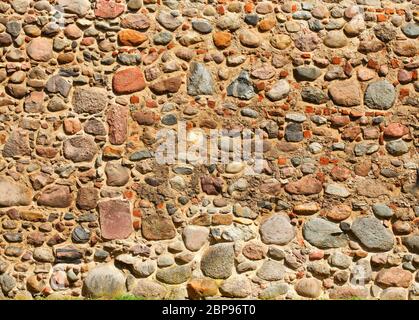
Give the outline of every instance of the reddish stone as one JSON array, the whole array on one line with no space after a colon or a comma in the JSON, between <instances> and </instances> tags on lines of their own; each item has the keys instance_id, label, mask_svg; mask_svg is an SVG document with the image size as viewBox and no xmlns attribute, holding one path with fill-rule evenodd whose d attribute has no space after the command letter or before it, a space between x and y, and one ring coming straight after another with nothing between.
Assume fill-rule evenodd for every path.
<instances>
[{"instance_id":1,"label":"reddish stone","mask_svg":"<svg viewBox=\"0 0 419 320\"><path fill-rule=\"evenodd\" d=\"M350 122L350 120L349 116L334 116L330 118L332 125L332 126L337 127L342 127L346 125Z\"/></svg>"},{"instance_id":2,"label":"reddish stone","mask_svg":"<svg viewBox=\"0 0 419 320\"><path fill-rule=\"evenodd\" d=\"M55 157L57 155L58 151L56 148L52 147L37 146L36 149L36 154L41 157L51 159Z\"/></svg>"},{"instance_id":3,"label":"reddish stone","mask_svg":"<svg viewBox=\"0 0 419 320\"><path fill-rule=\"evenodd\" d=\"M154 124L157 118L156 114L152 112L142 111L138 111L133 114L133 119L137 121L139 125L145 125L150 126Z\"/></svg>"},{"instance_id":4,"label":"reddish stone","mask_svg":"<svg viewBox=\"0 0 419 320\"><path fill-rule=\"evenodd\" d=\"M402 84L406 84L412 81L412 73L402 69L398 71L398 81Z\"/></svg>"},{"instance_id":5,"label":"reddish stone","mask_svg":"<svg viewBox=\"0 0 419 320\"><path fill-rule=\"evenodd\" d=\"M129 112L127 107L119 106L116 105L111 107L107 113L107 120L109 127L109 140L111 144L118 145L122 144L126 141L127 137L128 129L127 131L128 123L128 114Z\"/></svg>"},{"instance_id":6,"label":"reddish stone","mask_svg":"<svg viewBox=\"0 0 419 320\"><path fill-rule=\"evenodd\" d=\"M112 19L117 17L123 13L125 9L124 5L120 3L117 3L113 0L98 0L97 2L96 0L95 16L101 18L108 19Z\"/></svg>"},{"instance_id":7,"label":"reddish stone","mask_svg":"<svg viewBox=\"0 0 419 320\"><path fill-rule=\"evenodd\" d=\"M102 236L106 240L123 239L128 238L132 231L132 224L131 217L130 206L128 201L118 200L111 200L107 201L101 202L98 205L100 219L100 224Z\"/></svg>"},{"instance_id":8,"label":"reddish stone","mask_svg":"<svg viewBox=\"0 0 419 320\"><path fill-rule=\"evenodd\" d=\"M67 118L69 119L65 119L63 123L64 131L67 134L72 135L80 131L81 129L81 124L79 119L71 118Z\"/></svg>"},{"instance_id":9,"label":"reddish stone","mask_svg":"<svg viewBox=\"0 0 419 320\"><path fill-rule=\"evenodd\" d=\"M311 261L315 260L319 260L323 259L324 255L324 251L318 250L320 251L315 251L310 253L309 256L309 260Z\"/></svg>"},{"instance_id":10,"label":"reddish stone","mask_svg":"<svg viewBox=\"0 0 419 320\"><path fill-rule=\"evenodd\" d=\"M151 85L150 86L151 91L156 94L160 95L163 94L172 93L176 93L179 89L182 83L182 79L180 76L176 76L158 81Z\"/></svg>"},{"instance_id":11,"label":"reddish stone","mask_svg":"<svg viewBox=\"0 0 419 320\"><path fill-rule=\"evenodd\" d=\"M308 195L317 194L321 192L322 190L322 183L317 179L313 177L309 176L306 176L297 181L288 183L285 187L285 189L288 193L295 194Z\"/></svg>"},{"instance_id":12,"label":"reddish stone","mask_svg":"<svg viewBox=\"0 0 419 320\"><path fill-rule=\"evenodd\" d=\"M347 128L343 131L341 136L343 140L347 140L351 141L355 140L358 137L361 132L361 128L357 126L353 126L355 127L351 127Z\"/></svg>"},{"instance_id":13,"label":"reddish stone","mask_svg":"<svg viewBox=\"0 0 419 320\"><path fill-rule=\"evenodd\" d=\"M222 191L223 181L221 178L217 178L210 176L205 176L200 178L201 182L202 191L209 195L217 195Z\"/></svg>"},{"instance_id":14,"label":"reddish stone","mask_svg":"<svg viewBox=\"0 0 419 320\"><path fill-rule=\"evenodd\" d=\"M124 15L124 16L121 20L121 27L124 28L138 30L142 30L146 29L150 27L150 19L146 16L140 13L136 14L132 14Z\"/></svg>"},{"instance_id":15,"label":"reddish stone","mask_svg":"<svg viewBox=\"0 0 419 320\"><path fill-rule=\"evenodd\" d=\"M405 135L409 133L409 129L404 125L399 123L390 123L384 130L384 136L387 138L396 138L394 139L400 138Z\"/></svg>"},{"instance_id":16,"label":"reddish stone","mask_svg":"<svg viewBox=\"0 0 419 320\"><path fill-rule=\"evenodd\" d=\"M395 267L388 269L384 269L379 272L376 277L376 283L385 287L401 287L408 288L412 279L412 275L411 272Z\"/></svg>"},{"instance_id":17,"label":"reddish stone","mask_svg":"<svg viewBox=\"0 0 419 320\"><path fill-rule=\"evenodd\" d=\"M366 140L371 140L378 139L380 135L378 128L374 127L363 128L363 138Z\"/></svg>"},{"instance_id":18,"label":"reddish stone","mask_svg":"<svg viewBox=\"0 0 419 320\"><path fill-rule=\"evenodd\" d=\"M27 237L27 244L36 246L40 246L44 243L46 238L45 237L44 233L38 231L34 231L34 232L29 233Z\"/></svg>"},{"instance_id":19,"label":"reddish stone","mask_svg":"<svg viewBox=\"0 0 419 320\"><path fill-rule=\"evenodd\" d=\"M260 260L264 258L266 254L266 253L262 246L254 243L247 243L243 248L242 252L245 257L251 260Z\"/></svg>"},{"instance_id":20,"label":"reddish stone","mask_svg":"<svg viewBox=\"0 0 419 320\"><path fill-rule=\"evenodd\" d=\"M38 205L59 208L65 208L70 206L72 202L72 198L70 189L68 186L60 185L53 185L55 186L50 186L45 189L41 194L37 201Z\"/></svg>"},{"instance_id":21,"label":"reddish stone","mask_svg":"<svg viewBox=\"0 0 419 320\"><path fill-rule=\"evenodd\" d=\"M343 167L335 166L331 171L330 173L333 180L338 181L343 181L347 180L350 176L351 172L349 169Z\"/></svg>"},{"instance_id":22,"label":"reddish stone","mask_svg":"<svg viewBox=\"0 0 419 320\"><path fill-rule=\"evenodd\" d=\"M116 94L128 94L143 90L146 86L146 85L142 71L136 67L133 67L122 70L116 72L113 78L113 89Z\"/></svg>"}]
</instances>

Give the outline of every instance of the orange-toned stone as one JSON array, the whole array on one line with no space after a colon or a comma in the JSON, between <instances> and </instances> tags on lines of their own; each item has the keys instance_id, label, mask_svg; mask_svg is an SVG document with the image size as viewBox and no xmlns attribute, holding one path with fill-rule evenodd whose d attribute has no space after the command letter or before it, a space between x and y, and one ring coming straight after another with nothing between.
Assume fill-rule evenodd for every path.
<instances>
[{"instance_id":1,"label":"orange-toned stone","mask_svg":"<svg viewBox=\"0 0 419 320\"><path fill-rule=\"evenodd\" d=\"M214 33L213 38L214 43L217 48L222 49L229 47L231 44L232 37L231 33L227 32L220 32L222 31Z\"/></svg>"},{"instance_id":2,"label":"orange-toned stone","mask_svg":"<svg viewBox=\"0 0 419 320\"><path fill-rule=\"evenodd\" d=\"M118 39L121 44L125 46L138 46L140 45L148 39L148 37L144 34L140 32L130 29L125 29L127 30L123 30L118 33Z\"/></svg>"}]
</instances>

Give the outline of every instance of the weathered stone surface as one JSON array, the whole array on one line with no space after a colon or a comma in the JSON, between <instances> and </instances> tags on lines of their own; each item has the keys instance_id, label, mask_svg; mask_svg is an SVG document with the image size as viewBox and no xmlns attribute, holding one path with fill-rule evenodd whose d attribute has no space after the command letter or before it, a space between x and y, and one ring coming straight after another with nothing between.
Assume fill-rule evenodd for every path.
<instances>
[{"instance_id":1,"label":"weathered stone surface","mask_svg":"<svg viewBox=\"0 0 419 320\"><path fill-rule=\"evenodd\" d=\"M96 87L77 87L74 92L73 97L73 108L76 113L84 113L95 114L100 112L104 110L107 104L107 93L105 89Z\"/></svg>"},{"instance_id":2,"label":"weathered stone surface","mask_svg":"<svg viewBox=\"0 0 419 320\"><path fill-rule=\"evenodd\" d=\"M410 252L418 254L419 252L419 235L412 235L410 236L401 238L404 245L408 248Z\"/></svg>"},{"instance_id":3,"label":"weathered stone surface","mask_svg":"<svg viewBox=\"0 0 419 320\"><path fill-rule=\"evenodd\" d=\"M332 248L337 248L342 247L346 245L348 240L347 236L344 234L337 224L328 221L320 218L312 218L304 224L303 229L303 235L305 239L311 244L317 247L325 249Z\"/></svg>"},{"instance_id":4,"label":"weathered stone surface","mask_svg":"<svg viewBox=\"0 0 419 320\"><path fill-rule=\"evenodd\" d=\"M318 280L314 278L305 278L300 280L296 283L295 288L296 292L301 296L309 298L317 298L321 295L322 291L321 286L321 282Z\"/></svg>"},{"instance_id":5,"label":"weathered stone surface","mask_svg":"<svg viewBox=\"0 0 419 320\"><path fill-rule=\"evenodd\" d=\"M376 283L384 287L401 287L408 288L412 280L412 276L411 272L395 267L388 269L384 269L377 273L376 279Z\"/></svg>"},{"instance_id":6,"label":"weathered stone surface","mask_svg":"<svg viewBox=\"0 0 419 320\"><path fill-rule=\"evenodd\" d=\"M89 272L85 280L83 289L87 295L93 298L106 297L115 297L122 294L126 293L125 281L125 277L122 272L113 266L105 264L106 265L100 265Z\"/></svg>"},{"instance_id":7,"label":"weathered stone surface","mask_svg":"<svg viewBox=\"0 0 419 320\"><path fill-rule=\"evenodd\" d=\"M267 219L261 224L260 229L261 238L264 243L269 244L275 244L284 245L290 242L295 236L295 232L293 227L290 223L289 217L282 215L273 215Z\"/></svg>"},{"instance_id":8,"label":"weathered stone surface","mask_svg":"<svg viewBox=\"0 0 419 320\"><path fill-rule=\"evenodd\" d=\"M228 96L232 96L241 99L248 100L252 98L256 94L253 85L252 81L250 80L249 73L245 71L242 71L236 79L232 82L231 82L227 88L227 94Z\"/></svg>"},{"instance_id":9,"label":"weathered stone surface","mask_svg":"<svg viewBox=\"0 0 419 320\"><path fill-rule=\"evenodd\" d=\"M69 186L57 185L53 185L55 186L50 186L43 190L40 196L37 201L38 205L43 206L59 208L65 208L70 206L73 200L70 190Z\"/></svg>"},{"instance_id":10,"label":"weathered stone surface","mask_svg":"<svg viewBox=\"0 0 419 320\"><path fill-rule=\"evenodd\" d=\"M234 263L234 253L233 246L229 244L216 244L211 246L206 250L201 259L201 269L204 275L212 278L221 279L225 279L231 276Z\"/></svg>"},{"instance_id":11,"label":"weathered stone surface","mask_svg":"<svg viewBox=\"0 0 419 320\"><path fill-rule=\"evenodd\" d=\"M214 93L213 86L214 86L211 74L205 67L204 64L200 63L192 62L190 65L190 74L188 80L187 90L188 94L193 96L200 95L210 95Z\"/></svg>"},{"instance_id":12,"label":"weathered stone surface","mask_svg":"<svg viewBox=\"0 0 419 320\"><path fill-rule=\"evenodd\" d=\"M30 204L32 200L32 193L30 189L23 184L18 182L13 181L11 178L0 176L0 207L25 206Z\"/></svg>"},{"instance_id":13,"label":"weathered stone surface","mask_svg":"<svg viewBox=\"0 0 419 320\"><path fill-rule=\"evenodd\" d=\"M95 156L98 150L96 144L93 139L89 136L78 136L76 137L70 138L65 141L63 145L63 153L65 158L75 162L91 161Z\"/></svg>"},{"instance_id":14,"label":"weathered stone surface","mask_svg":"<svg viewBox=\"0 0 419 320\"><path fill-rule=\"evenodd\" d=\"M112 106L107 113L107 121L109 128L109 140L111 144L117 145L121 145L126 141L128 133L128 112L129 114L128 108L121 106Z\"/></svg>"},{"instance_id":15,"label":"weathered stone surface","mask_svg":"<svg viewBox=\"0 0 419 320\"><path fill-rule=\"evenodd\" d=\"M308 176L306 176L295 182L291 182L286 185L284 190L291 194L297 194L306 195L317 194L321 192L322 190L322 185L320 181L315 178Z\"/></svg>"},{"instance_id":16,"label":"weathered stone surface","mask_svg":"<svg viewBox=\"0 0 419 320\"><path fill-rule=\"evenodd\" d=\"M347 107L356 106L361 104L361 91L359 85L355 81L349 80L351 81L346 81L338 82L333 85L329 87L329 93L334 103L338 105Z\"/></svg>"},{"instance_id":17,"label":"weathered stone surface","mask_svg":"<svg viewBox=\"0 0 419 320\"><path fill-rule=\"evenodd\" d=\"M183 231L182 235L185 246L188 250L194 251L198 251L207 241L209 235L209 231L207 228L200 226L186 226Z\"/></svg>"},{"instance_id":18,"label":"weathered stone surface","mask_svg":"<svg viewBox=\"0 0 419 320\"><path fill-rule=\"evenodd\" d=\"M118 239L122 239L126 238L131 234L132 230L131 214L129 202L121 200L110 200L106 201L100 202L99 201L98 208L100 219L100 224L102 237L108 240Z\"/></svg>"},{"instance_id":19,"label":"weathered stone surface","mask_svg":"<svg viewBox=\"0 0 419 320\"><path fill-rule=\"evenodd\" d=\"M191 274L191 267L188 265L181 265L179 266L175 266L168 268L158 270L156 274L156 278L160 281L164 283L171 284L180 284L185 282L190 278Z\"/></svg>"},{"instance_id":20,"label":"weathered stone surface","mask_svg":"<svg viewBox=\"0 0 419 320\"><path fill-rule=\"evenodd\" d=\"M388 81L384 80L374 82L370 83L365 91L364 102L369 108L382 110L386 110L392 107L395 101L396 97L396 93L394 87Z\"/></svg>"},{"instance_id":21,"label":"weathered stone surface","mask_svg":"<svg viewBox=\"0 0 419 320\"><path fill-rule=\"evenodd\" d=\"M49 61L52 58L53 54L52 40L45 38L36 38L32 40L31 41L27 47L27 53L30 58L36 61L45 62Z\"/></svg>"},{"instance_id":22,"label":"weathered stone surface","mask_svg":"<svg viewBox=\"0 0 419 320\"><path fill-rule=\"evenodd\" d=\"M221 292L223 296L237 298L244 298L250 295L251 291L251 284L249 280L248 280L246 276L233 276L228 279L224 281L220 287L220 292Z\"/></svg>"},{"instance_id":23,"label":"weathered stone surface","mask_svg":"<svg viewBox=\"0 0 419 320\"><path fill-rule=\"evenodd\" d=\"M152 299L162 299L166 296L167 292L166 288L162 285L155 282L151 280L145 279L141 279L139 280L138 280L136 285L134 289L132 290L132 294L136 295L137 296Z\"/></svg>"},{"instance_id":24,"label":"weathered stone surface","mask_svg":"<svg viewBox=\"0 0 419 320\"><path fill-rule=\"evenodd\" d=\"M393 246L394 238L390 231L385 228L381 222L381 221L371 216L366 217L360 217L355 220L352 225L351 230L354 234L365 247L370 250L377 251L389 251Z\"/></svg>"},{"instance_id":25,"label":"weathered stone surface","mask_svg":"<svg viewBox=\"0 0 419 320\"><path fill-rule=\"evenodd\" d=\"M28 132L18 129L16 129L10 133L9 137L4 145L2 154L4 158L19 156L28 156L32 153L29 145L29 141Z\"/></svg>"},{"instance_id":26,"label":"weathered stone surface","mask_svg":"<svg viewBox=\"0 0 419 320\"><path fill-rule=\"evenodd\" d=\"M143 237L149 240L165 240L174 238L176 234L175 228L171 218L166 215L157 213L153 213L147 215L143 217L141 227L142 225L142 231Z\"/></svg>"}]
</instances>

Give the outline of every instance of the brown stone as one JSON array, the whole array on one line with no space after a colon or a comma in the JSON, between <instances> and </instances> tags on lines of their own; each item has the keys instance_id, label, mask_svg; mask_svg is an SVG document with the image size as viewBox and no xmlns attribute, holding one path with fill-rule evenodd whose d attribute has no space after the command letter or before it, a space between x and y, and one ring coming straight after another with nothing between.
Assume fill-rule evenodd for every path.
<instances>
[{"instance_id":1,"label":"brown stone","mask_svg":"<svg viewBox=\"0 0 419 320\"><path fill-rule=\"evenodd\" d=\"M387 138L393 138L395 139L400 138L409 133L409 128L404 125L400 123L390 123L384 130L384 136Z\"/></svg>"},{"instance_id":2,"label":"brown stone","mask_svg":"<svg viewBox=\"0 0 419 320\"><path fill-rule=\"evenodd\" d=\"M308 195L317 194L321 192L322 190L322 184L320 181L313 177L309 176L306 176L297 181L288 183L285 187L285 189L288 193L295 194Z\"/></svg>"},{"instance_id":3,"label":"brown stone","mask_svg":"<svg viewBox=\"0 0 419 320\"><path fill-rule=\"evenodd\" d=\"M53 185L55 186L50 186L45 189L41 194L37 201L38 205L59 208L65 208L71 205L73 199L71 195L70 189L68 186L58 185Z\"/></svg>"},{"instance_id":4,"label":"brown stone","mask_svg":"<svg viewBox=\"0 0 419 320\"><path fill-rule=\"evenodd\" d=\"M123 13L125 9L124 5L113 0L98 0L97 2L96 0L95 16L100 18L109 19L113 19L117 17Z\"/></svg>"},{"instance_id":5,"label":"brown stone","mask_svg":"<svg viewBox=\"0 0 419 320\"><path fill-rule=\"evenodd\" d=\"M166 240L174 238L176 235L176 230L174 225L170 216L158 213L153 213L144 216L142 220L142 231L143 237L149 240Z\"/></svg>"},{"instance_id":6,"label":"brown stone","mask_svg":"<svg viewBox=\"0 0 419 320\"><path fill-rule=\"evenodd\" d=\"M342 204L340 205L334 206L334 207L328 210L326 210L328 218L334 221L341 221L346 219L351 215L352 211L351 207L350 207L347 205Z\"/></svg>"},{"instance_id":7,"label":"brown stone","mask_svg":"<svg viewBox=\"0 0 419 320\"><path fill-rule=\"evenodd\" d=\"M264 259L264 258L266 255L266 250L260 245L253 243L248 243L243 247L242 252L245 257L251 260L259 260Z\"/></svg>"},{"instance_id":8,"label":"brown stone","mask_svg":"<svg viewBox=\"0 0 419 320\"><path fill-rule=\"evenodd\" d=\"M182 83L182 78L179 76L174 76L176 77L172 77L160 80L150 85L150 90L154 93L159 95L178 92Z\"/></svg>"},{"instance_id":9,"label":"brown stone","mask_svg":"<svg viewBox=\"0 0 419 320\"><path fill-rule=\"evenodd\" d=\"M148 39L146 35L142 33L135 30L127 29L123 30L118 33L118 39L121 44L125 46L138 46L140 45Z\"/></svg>"},{"instance_id":10,"label":"brown stone","mask_svg":"<svg viewBox=\"0 0 419 320\"><path fill-rule=\"evenodd\" d=\"M128 132L128 117L129 111L127 107L120 106L114 105L108 110L107 115L107 121L109 128L109 140L111 144L117 145L121 145L126 141Z\"/></svg>"},{"instance_id":11,"label":"brown stone","mask_svg":"<svg viewBox=\"0 0 419 320\"><path fill-rule=\"evenodd\" d=\"M222 190L223 185L223 181L221 178L217 178L212 176L205 176L200 178L202 191L209 195L218 195Z\"/></svg>"},{"instance_id":12,"label":"brown stone","mask_svg":"<svg viewBox=\"0 0 419 320\"><path fill-rule=\"evenodd\" d=\"M132 231L132 225L131 216L130 205L128 201L118 200L109 200L98 203L98 207L100 219L100 224L102 237L107 240L122 239L128 238Z\"/></svg>"},{"instance_id":13,"label":"brown stone","mask_svg":"<svg viewBox=\"0 0 419 320\"><path fill-rule=\"evenodd\" d=\"M4 146L2 155L4 157L27 156L31 155L31 150L29 144L29 139L28 132L20 129L15 129L17 130L12 131L9 137Z\"/></svg>"},{"instance_id":14,"label":"brown stone","mask_svg":"<svg viewBox=\"0 0 419 320\"><path fill-rule=\"evenodd\" d=\"M78 207L83 210L88 210L96 208L98 200L99 200L99 191L97 188L89 187L83 187L78 190L78 192L76 202Z\"/></svg>"},{"instance_id":15,"label":"brown stone","mask_svg":"<svg viewBox=\"0 0 419 320\"><path fill-rule=\"evenodd\" d=\"M376 277L376 283L384 287L401 287L408 288L412 280L412 276L411 272L395 267L388 269L384 269L379 272Z\"/></svg>"}]
</instances>

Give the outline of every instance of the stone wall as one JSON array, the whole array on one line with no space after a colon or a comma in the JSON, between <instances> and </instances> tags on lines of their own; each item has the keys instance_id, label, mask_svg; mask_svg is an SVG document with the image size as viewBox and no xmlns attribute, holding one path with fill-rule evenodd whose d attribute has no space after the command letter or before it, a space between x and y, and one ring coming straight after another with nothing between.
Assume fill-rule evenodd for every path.
<instances>
[{"instance_id":1,"label":"stone wall","mask_svg":"<svg viewBox=\"0 0 419 320\"><path fill-rule=\"evenodd\" d=\"M419 295L419 185L417 174L419 161L418 0L309 0L305 1L151 0L2 0L0 8L0 297L16 299L21 298L74 296L95 297L129 293L150 298L212 298L289 299L322 298L417 299ZM160 164L154 155L160 143L156 136L161 128L177 129L180 122L185 122L190 142L197 139L196 129L263 129L263 173L251 175L243 173L252 162Z\"/></svg>"}]
</instances>

